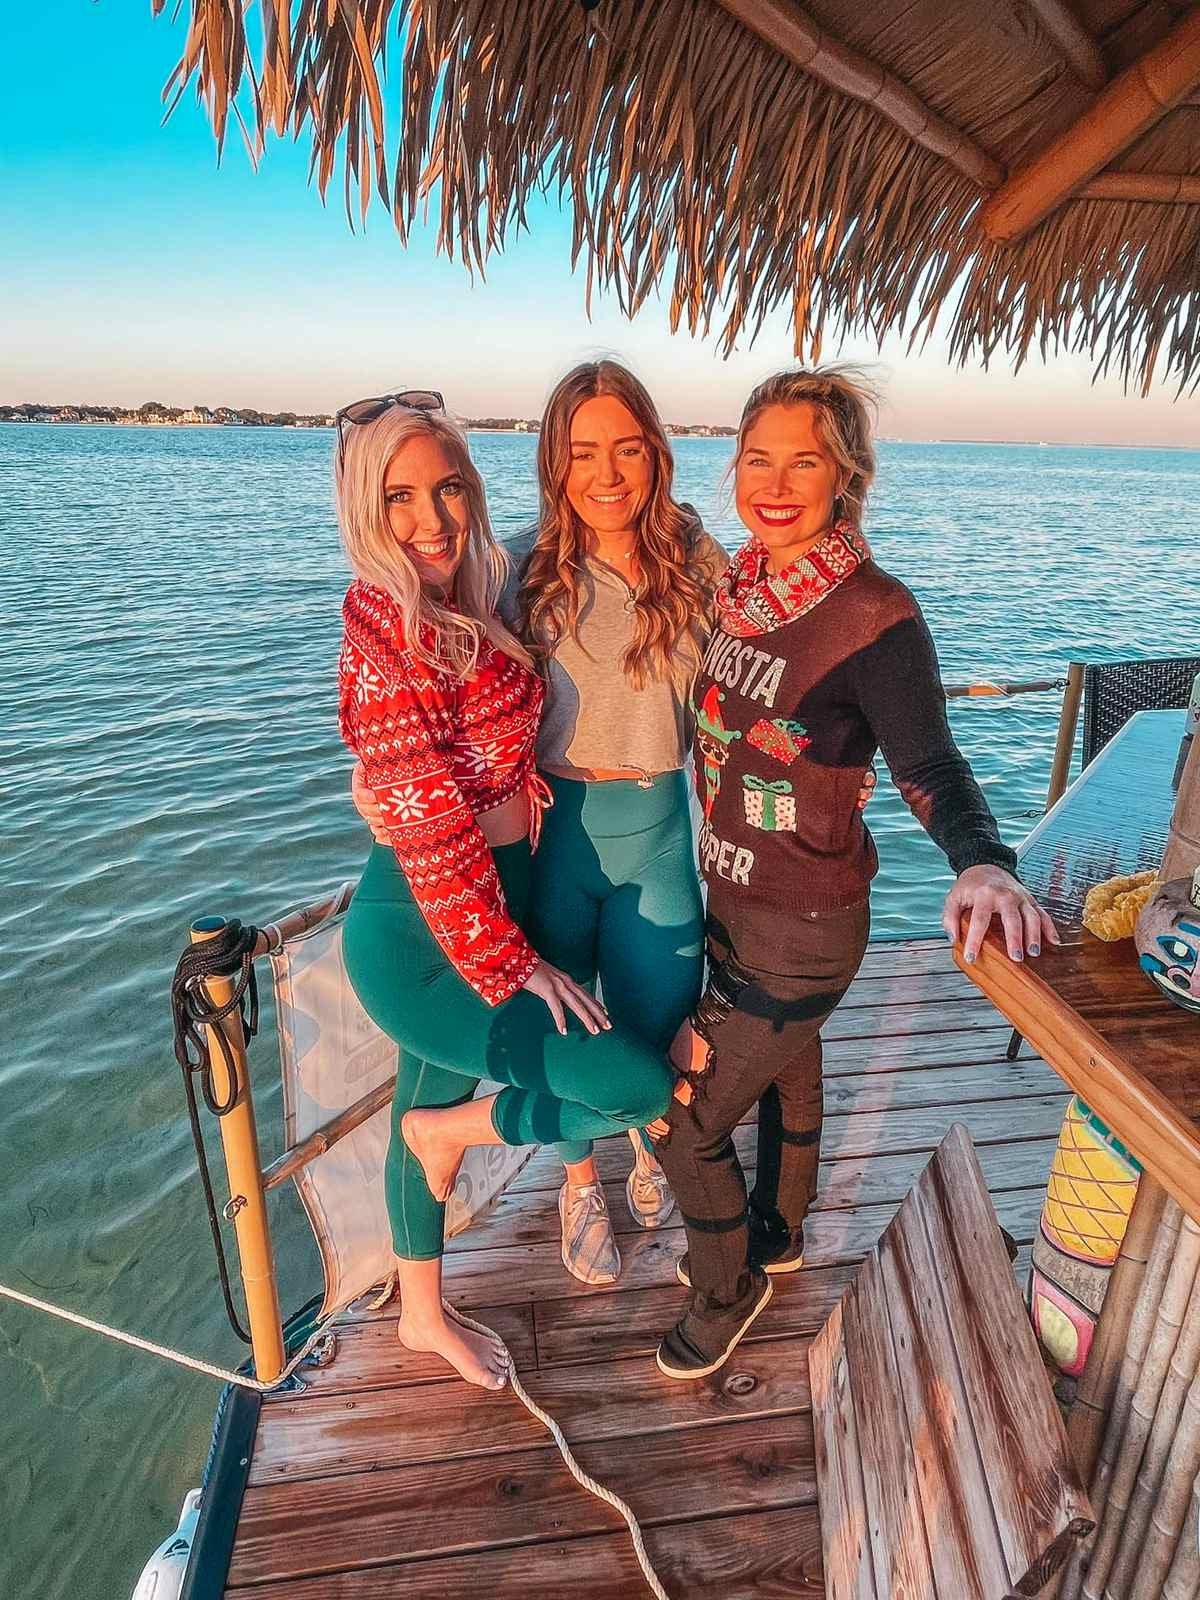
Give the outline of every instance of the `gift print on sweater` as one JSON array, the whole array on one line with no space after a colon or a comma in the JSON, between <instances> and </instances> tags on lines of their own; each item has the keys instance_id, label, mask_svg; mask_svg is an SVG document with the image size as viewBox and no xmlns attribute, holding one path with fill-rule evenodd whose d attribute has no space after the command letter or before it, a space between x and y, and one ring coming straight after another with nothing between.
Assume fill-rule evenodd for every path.
<instances>
[{"instance_id":1,"label":"gift print on sweater","mask_svg":"<svg viewBox=\"0 0 1200 1600\"><path fill-rule=\"evenodd\" d=\"M769 780L747 772L742 778L742 796L745 820L748 825L765 832L796 832L796 805L791 782L785 779Z\"/></svg>"},{"instance_id":2,"label":"gift print on sweater","mask_svg":"<svg viewBox=\"0 0 1200 1600\"><path fill-rule=\"evenodd\" d=\"M754 723L746 737L749 745L789 766L812 742L804 723L784 718L762 719Z\"/></svg>"}]
</instances>

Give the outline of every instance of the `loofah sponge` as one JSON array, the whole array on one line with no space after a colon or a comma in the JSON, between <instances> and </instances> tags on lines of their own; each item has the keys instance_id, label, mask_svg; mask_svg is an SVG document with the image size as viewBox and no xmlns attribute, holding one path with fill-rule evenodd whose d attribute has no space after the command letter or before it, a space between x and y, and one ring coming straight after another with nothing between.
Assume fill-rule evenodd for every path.
<instances>
[{"instance_id":1,"label":"loofah sponge","mask_svg":"<svg viewBox=\"0 0 1200 1600\"><path fill-rule=\"evenodd\" d=\"M1157 887L1157 877L1155 871L1144 871L1133 875L1113 877L1093 887L1086 896L1082 919L1084 927L1101 940L1114 941L1131 937L1140 911Z\"/></svg>"}]
</instances>

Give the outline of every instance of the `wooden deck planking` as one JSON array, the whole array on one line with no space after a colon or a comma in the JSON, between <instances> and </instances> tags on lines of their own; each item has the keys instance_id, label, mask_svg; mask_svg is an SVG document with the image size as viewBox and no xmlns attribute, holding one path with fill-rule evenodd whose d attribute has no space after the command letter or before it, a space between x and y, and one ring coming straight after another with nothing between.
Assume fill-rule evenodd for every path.
<instances>
[{"instance_id":1,"label":"wooden deck planking","mask_svg":"<svg viewBox=\"0 0 1200 1600\"><path fill-rule=\"evenodd\" d=\"M623 1528L623 1520L613 1508L578 1489L556 1450L540 1447L495 1453L485 1459L445 1460L372 1472L368 1475L268 1485L250 1491L244 1505L231 1584L249 1584L287 1577L299 1566L311 1573L538 1542L550 1528L559 1539ZM698 1432L681 1452L676 1433L640 1436L634 1450L620 1437L578 1446L582 1466L626 1499L636 1501L643 1528L693 1520L697 1485L702 1483L706 1515L815 1503L816 1498L811 1413L807 1410L717 1424ZM451 1529L430 1514L430 1504L455 1508ZM352 1552L343 1551L338 1533L352 1524L355 1536Z\"/></svg>"},{"instance_id":2,"label":"wooden deck planking","mask_svg":"<svg viewBox=\"0 0 1200 1600\"><path fill-rule=\"evenodd\" d=\"M585 1467L631 1501L645 1528L647 1546L673 1596L765 1597L822 1593L807 1364L807 1347L952 1122L968 1124L1000 1220L1022 1246L1016 1268L1023 1280L1066 1091L1038 1058L1003 1059L1009 1029L954 969L943 940L872 947L826 1045L826 1123L819 1193L807 1232L811 1268L776 1282L771 1304L725 1371L692 1386L665 1380L647 1359L686 1298L673 1273L685 1240L678 1224L647 1234L634 1226L623 1196L632 1153L625 1138L603 1141L597 1153L625 1265L616 1289L589 1289L569 1277L560 1263L554 1195L562 1179L552 1153L538 1153L488 1216L450 1244L446 1292L509 1341L531 1394L559 1419ZM576 1584L600 1600L644 1593L627 1533L613 1512L572 1483L548 1436L511 1395L484 1396L397 1345L395 1306L346 1314L336 1362L309 1375L305 1394L270 1398L264 1406L227 1591L233 1600L374 1600L383 1596L453 1597L480 1589L499 1600L560 1596ZM756 1129L739 1129L735 1141L752 1171Z\"/></svg>"},{"instance_id":3,"label":"wooden deck planking","mask_svg":"<svg viewBox=\"0 0 1200 1600\"><path fill-rule=\"evenodd\" d=\"M228 1594L256 1600L464 1600L467 1596L518 1597L522 1600L561 1600L574 1592L594 1600L633 1600L646 1592L627 1530L619 1532L412 1562L346 1571L228 1590ZM815 1503L788 1509L713 1518L649 1529L644 1540L651 1559L681 1600L792 1600L796 1597L822 1596L819 1525Z\"/></svg>"}]
</instances>

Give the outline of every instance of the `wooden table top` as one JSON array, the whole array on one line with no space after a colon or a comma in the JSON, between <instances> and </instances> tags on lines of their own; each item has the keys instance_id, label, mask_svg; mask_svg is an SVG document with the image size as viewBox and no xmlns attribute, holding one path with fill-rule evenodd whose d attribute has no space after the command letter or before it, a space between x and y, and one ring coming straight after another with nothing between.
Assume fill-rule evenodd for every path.
<instances>
[{"instance_id":1,"label":"wooden table top","mask_svg":"<svg viewBox=\"0 0 1200 1600\"><path fill-rule=\"evenodd\" d=\"M1082 928L1080 918L1087 889L1112 876L1158 866L1174 802L1171 782L1184 720L1180 711L1149 711L1136 714L1037 825L1020 851L1022 878L1055 918L1063 938L1062 948L1045 947L1037 960L1014 964L1007 956L1001 936L991 931L975 965L959 965L1134 1156L1194 1217L1200 1220L1200 1019L1167 1001L1140 971L1132 941L1102 942Z\"/></svg>"}]
</instances>

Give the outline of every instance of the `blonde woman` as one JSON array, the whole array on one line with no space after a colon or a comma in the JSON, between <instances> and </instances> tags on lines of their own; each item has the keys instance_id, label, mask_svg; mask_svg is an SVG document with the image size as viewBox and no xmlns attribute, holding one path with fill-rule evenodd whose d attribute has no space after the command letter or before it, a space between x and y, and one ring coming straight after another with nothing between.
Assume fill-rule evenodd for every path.
<instances>
[{"instance_id":1,"label":"blonde woman","mask_svg":"<svg viewBox=\"0 0 1200 1600\"><path fill-rule=\"evenodd\" d=\"M860 785L877 749L882 751L901 793L958 875L944 906L944 926L954 940L968 912L965 958L972 961L993 915L1001 918L1012 958L1038 954L1042 937L1058 940L1052 923L1014 876L1015 859L949 730L936 653L916 599L874 561L862 530L863 507L874 476L870 393L844 370L781 372L758 386L743 409L735 463L737 511L750 536L717 587L716 623L696 686L696 765L704 818L699 857L708 888L708 978L704 996L671 1053L690 1080L678 1089L658 1149L684 1215L688 1244L678 1275L694 1289L687 1313L659 1345L658 1366L674 1379L700 1378L721 1366L771 1297L771 1276L803 1265L805 1217L816 1186L822 1119L820 1028L846 992L866 948L876 851L861 814ZM758 1105L758 1174L750 1197L730 1135L754 1104Z\"/></svg>"},{"instance_id":2,"label":"blonde woman","mask_svg":"<svg viewBox=\"0 0 1200 1600\"><path fill-rule=\"evenodd\" d=\"M689 693L707 639L714 586L728 559L691 508L673 499L673 459L663 424L645 387L621 363L606 360L577 366L557 384L544 411L537 453L541 510L536 528L509 548L517 569L502 609L545 675L547 699L537 746L538 764L553 797L534 864L529 929L537 948L583 987L599 982L608 1013L655 1050L665 1051L698 997L702 978L703 918L685 772L690 740ZM621 1264L590 1140L559 1143L567 1175L559 1200L563 1263L575 1277L592 1284L616 1281ZM634 1164L625 1189L630 1211L642 1228L661 1226L675 1205L647 1138L633 1132Z\"/></svg>"},{"instance_id":3,"label":"blonde woman","mask_svg":"<svg viewBox=\"0 0 1200 1600\"><path fill-rule=\"evenodd\" d=\"M499 1343L468 1329L442 1301L441 1282L444 1204L467 1146L586 1139L643 1125L666 1110L673 1078L662 1055L616 1024L580 983L539 957L524 931L530 893L531 846L545 796L533 766L543 689L526 651L495 614L506 565L491 535L483 489L461 433L445 415L439 395L417 391L357 403L339 414L336 484L341 535L356 577L346 596L339 680L339 726L379 804L391 843L373 846L343 927L349 979L368 1014L402 1046L385 1180L402 1296L399 1338L410 1349L438 1352L470 1383L501 1388L507 1371ZM472 1098L484 1075L507 1086L487 1098Z\"/></svg>"}]
</instances>

